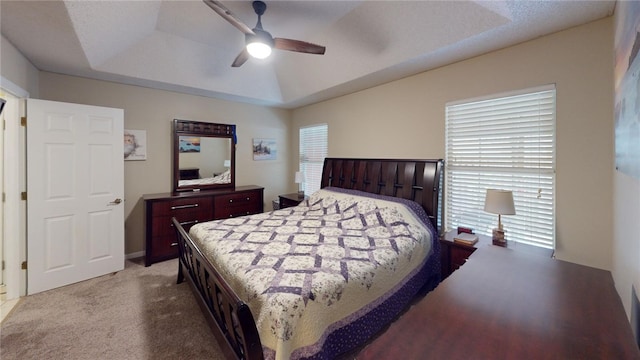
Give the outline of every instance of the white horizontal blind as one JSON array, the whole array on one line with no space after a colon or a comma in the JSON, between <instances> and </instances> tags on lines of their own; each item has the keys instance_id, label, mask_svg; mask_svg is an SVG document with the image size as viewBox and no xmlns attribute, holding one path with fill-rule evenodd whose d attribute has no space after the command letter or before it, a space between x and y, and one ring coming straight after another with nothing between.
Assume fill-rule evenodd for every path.
<instances>
[{"instance_id":1,"label":"white horizontal blind","mask_svg":"<svg viewBox=\"0 0 640 360\"><path fill-rule=\"evenodd\" d=\"M328 151L328 128L327 124L322 124L308 127L300 128L299 133L299 142L300 160L299 169L304 174L303 190L307 196L320 189L322 173L323 163Z\"/></svg>"},{"instance_id":2,"label":"white horizontal blind","mask_svg":"<svg viewBox=\"0 0 640 360\"><path fill-rule=\"evenodd\" d=\"M484 201L487 188L513 190L516 215L501 217L507 240L520 242L554 249L555 239L555 102L556 92L554 87L547 87L513 95L446 105L446 227L468 226L474 228L479 234L491 235L493 228L497 227L498 215L484 212Z\"/></svg>"}]
</instances>

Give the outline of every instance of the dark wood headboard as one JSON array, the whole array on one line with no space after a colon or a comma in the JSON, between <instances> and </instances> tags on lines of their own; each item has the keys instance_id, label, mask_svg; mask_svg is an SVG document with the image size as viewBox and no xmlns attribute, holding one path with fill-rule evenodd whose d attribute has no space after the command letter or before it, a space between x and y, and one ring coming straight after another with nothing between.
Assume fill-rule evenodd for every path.
<instances>
[{"instance_id":1,"label":"dark wood headboard","mask_svg":"<svg viewBox=\"0 0 640 360\"><path fill-rule=\"evenodd\" d=\"M321 183L321 188L330 186L413 200L421 205L429 216L432 223L439 233L443 233L437 223L443 224L441 220L443 203L441 197L441 186L443 179L443 167L444 163L443 159L420 160L396 159L367 159L345 158L325 158Z\"/></svg>"}]
</instances>

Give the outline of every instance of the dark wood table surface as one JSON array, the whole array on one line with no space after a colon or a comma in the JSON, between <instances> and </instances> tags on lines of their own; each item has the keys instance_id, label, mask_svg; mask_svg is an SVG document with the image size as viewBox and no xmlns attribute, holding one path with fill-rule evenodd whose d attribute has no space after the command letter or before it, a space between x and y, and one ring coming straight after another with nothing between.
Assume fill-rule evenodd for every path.
<instances>
[{"instance_id":1,"label":"dark wood table surface","mask_svg":"<svg viewBox=\"0 0 640 360\"><path fill-rule=\"evenodd\" d=\"M621 301L615 289L610 272L557 260L521 251L482 244L463 266L407 311L380 336L362 350L356 359L640 359L640 354Z\"/></svg>"}]
</instances>

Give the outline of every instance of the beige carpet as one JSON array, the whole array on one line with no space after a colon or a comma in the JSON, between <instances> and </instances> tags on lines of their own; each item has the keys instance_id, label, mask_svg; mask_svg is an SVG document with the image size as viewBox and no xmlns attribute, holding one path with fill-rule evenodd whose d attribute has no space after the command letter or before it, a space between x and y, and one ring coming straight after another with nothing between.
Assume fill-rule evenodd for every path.
<instances>
[{"instance_id":1,"label":"beige carpet","mask_svg":"<svg viewBox=\"0 0 640 360\"><path fill-rule=\"evenodd\" d=\"M37 294L23 298L0 326L0 359L195 359L223 359L220 349L199 308L187 283L176 285L177 259L144 267L143 261L127 261L123 271Z\"/></svg>"}]
</instances>

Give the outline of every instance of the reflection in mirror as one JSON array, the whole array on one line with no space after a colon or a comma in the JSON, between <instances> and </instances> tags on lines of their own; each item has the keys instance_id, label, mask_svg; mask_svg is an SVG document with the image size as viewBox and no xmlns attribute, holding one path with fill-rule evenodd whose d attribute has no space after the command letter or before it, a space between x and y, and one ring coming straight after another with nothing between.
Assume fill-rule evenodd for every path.
<instances>
[{"instance_id":1,"label":"reflection in mirror","mask_svg":"<svg viewBox=\"0 0 640 360\"><path fill-rule=\"evenodd\" d=\"M198 137L190 136L180 136L179 139L179 186L219 184L227 184L231 182L230 174L231 158L231 138L225 138Z\"/></svg>"},{"instance_id":2,"label":"reflection in mirror","mask_svg":"<svg viewBox=\"0 0 640 360\"><path fill-rule=\"evenodd\" d=\"M173 161L173 188L175 193L187 191L196 191L229 188L235 188L235 125L221 124L186 120L174 119L174 127L173 142L174 146Z\"/></svg>"}]
</instances>

